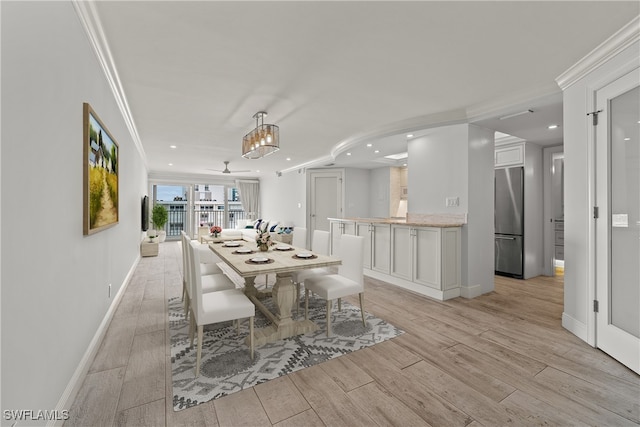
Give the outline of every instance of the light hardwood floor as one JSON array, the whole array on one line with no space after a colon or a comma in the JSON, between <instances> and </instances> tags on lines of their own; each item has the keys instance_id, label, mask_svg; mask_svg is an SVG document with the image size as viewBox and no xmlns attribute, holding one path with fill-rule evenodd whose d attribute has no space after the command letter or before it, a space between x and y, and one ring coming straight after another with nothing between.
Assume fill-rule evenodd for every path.
<instances>
[{"instance_id":1,"label":"light hardwood floor","mask_svg":"<svg viewBox=\"0 0 640 427\"><path fill-rule=\"evenodd\" d=\"M405 330L404 335L386 342L180 412L173 412L167 305L167 299L181 294L181 256L179 243L161 243L159 257L142 259L115 314L98 354L71 409L67 426L187 426L368 426L379 425L416 426L577 425L610 426L638 425L640 421L640 377L600 351L592 348L562 328L563 288L561 279L541 277L525 281L496 277L495 292L470 300L459 298L443 302L432 300L372 279L366 279L365 309Z\"/></svg>"}]
</instances>

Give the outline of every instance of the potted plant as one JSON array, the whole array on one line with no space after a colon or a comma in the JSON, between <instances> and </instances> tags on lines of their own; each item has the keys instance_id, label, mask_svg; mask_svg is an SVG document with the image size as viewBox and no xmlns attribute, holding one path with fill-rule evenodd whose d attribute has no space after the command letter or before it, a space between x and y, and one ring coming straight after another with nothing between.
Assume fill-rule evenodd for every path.
<instances>
[{"instance_id":1,"label":"potted plant","mask_svg":"<svg viewBox=\"0 0 640 427\"><path fill-rule=\"evenodd\" d=\"M164 242L166 238L166 233L164 227L168 219L168 213L166 208L162 205L156 203L153 208L152 213L152 221L156 230L158 237L159 242Z\"/></svg>"}]
</instances>

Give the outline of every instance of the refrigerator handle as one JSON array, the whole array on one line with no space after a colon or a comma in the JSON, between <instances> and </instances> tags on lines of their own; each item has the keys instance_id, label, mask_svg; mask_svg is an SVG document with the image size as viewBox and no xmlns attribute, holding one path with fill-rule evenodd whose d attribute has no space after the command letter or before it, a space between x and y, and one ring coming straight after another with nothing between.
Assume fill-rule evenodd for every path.
<instances>
[{"instance_id":1,"label":"refrigerator handle","mask_svg":"<svg viewBox=\"0 0 640 427\"><path fill-rule=\"evenodd\" d=\"M504 240L516 240L516 237L511 237L499 236L495 236L495 239Z\"/></svg>"}]
</instances>

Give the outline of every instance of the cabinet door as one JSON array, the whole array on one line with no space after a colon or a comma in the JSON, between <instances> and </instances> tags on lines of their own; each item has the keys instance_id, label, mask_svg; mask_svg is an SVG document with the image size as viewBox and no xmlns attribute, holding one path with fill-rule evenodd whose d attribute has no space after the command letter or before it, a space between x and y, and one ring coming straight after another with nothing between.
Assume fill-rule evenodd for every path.
<instances>
[{"instance_id":1,"label":"cabinet door","mask_svg":"<svg viewBox=\"0 0 640 427\"><path fill-rule=\"evenodd\" d=\"M410 227L400 226L393 226L391 229L391 275L408 280L412 280L412 230Z\"/></svg>"},{"instance_id":2,"label":"cabinet door","mask_svg":"<svg viewBox=\"0 0 640 427\"><path fill-rule=\"evenodd\" d=\"M524 147L521 143L520 145L518 145L495 149L495 167L517 165L524 165Z\"/></svg>"},{"instance_id":3,"label":"cabinet door","mask_svg":"<svg viewBox=\"0 0 640 427\"><path fill-rule=\"evenodd\" d=\"M356 223L356 235L360 236L365 238L364 249L364 257L363 264L364 268L371 269L372 267L372 242L371 223Z\"/></svg>"},{"instance_id":4,"label":"cabinet door","mask_svg":"<svg viewBox=\"0 0 640 427\"><path fill-rule=\"evenodd\" d=\"M373 253L372 260L372 269L389 275L390 269L390 263L391 245L390 241L391 227L389 224L373 224L372 229L373 229L372 238L372 249Z\"/></svg>"},{"instance_id":5,"label":"cabinet door","mask_svg":"<svg viewBox=\"0 0 640 427\"><path fill-rule=\"evenodd\" d=\"M441 242L441 229L437 228L431 228L421 227L413 229L414 239L413 274L413 281L417 283L437 289L441 289L441 252L440 248Z\"/></svg>"}]
</instances>

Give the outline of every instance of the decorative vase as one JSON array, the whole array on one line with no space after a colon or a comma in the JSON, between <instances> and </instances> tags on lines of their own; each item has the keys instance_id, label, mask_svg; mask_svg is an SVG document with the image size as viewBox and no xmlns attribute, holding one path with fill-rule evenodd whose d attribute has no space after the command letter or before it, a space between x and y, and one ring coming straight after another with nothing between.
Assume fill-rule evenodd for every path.
<instances>
[{"instance_id":1,"label":"decorative vase","mask_svg":"<svg viewBox=\"0 0 640 427\"><path fill-rule=\"evenodd\" d=\"M259 245L259 250L263 252L269 251L268 250L269 248L267 244L261 244L263 245Z\"/></svg>"},{"instance_id":2,"label":"decorative vase","mask_svg":"<svg viewBox=\"0 0 640 427\"><path fill-rule=\"evenodd\" d=\"M219 234L220 233L214 232L213 235L214 238L218 238Z\"/></svg>"}]
</instances>

